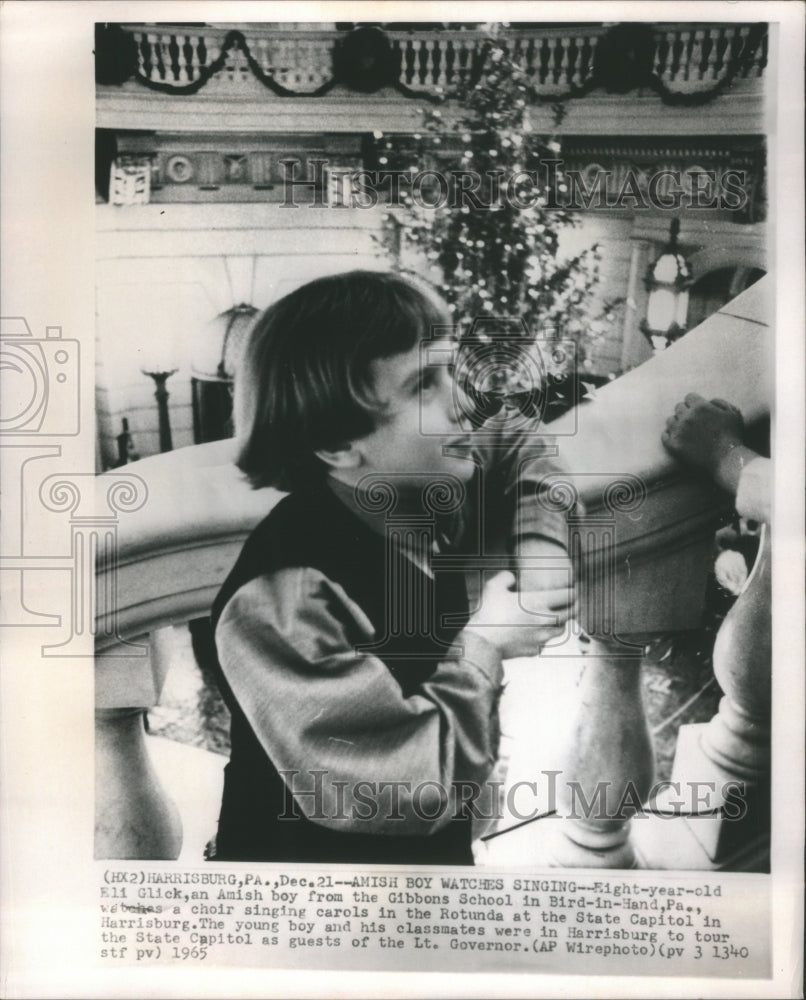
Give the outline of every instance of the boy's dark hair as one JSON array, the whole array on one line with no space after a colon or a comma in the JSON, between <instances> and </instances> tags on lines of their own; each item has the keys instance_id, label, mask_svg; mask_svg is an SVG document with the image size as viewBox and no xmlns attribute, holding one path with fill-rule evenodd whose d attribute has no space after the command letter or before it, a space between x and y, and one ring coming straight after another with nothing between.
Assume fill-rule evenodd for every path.
<instances>
[{"instance_id":1,"label":"boy's dark hair","mask_svg":"<svg viewBox=\"0 0 806 1000\"><path fill-rule=\"evenodd\" d=\"M254 487L271 486L288 491L323 475L323 465L313 452L323 449L335 449L372 432L382 412L371 385L370 366L374 360L406 352L432 333L434 327L450 325L450 316L443 302L427 285L411 278L385 272L356 270L311 281L271 305L257 322L249 336L236 379L235 403L237 436L241 439L237 463Z\"/></svg>"}]
</instances>

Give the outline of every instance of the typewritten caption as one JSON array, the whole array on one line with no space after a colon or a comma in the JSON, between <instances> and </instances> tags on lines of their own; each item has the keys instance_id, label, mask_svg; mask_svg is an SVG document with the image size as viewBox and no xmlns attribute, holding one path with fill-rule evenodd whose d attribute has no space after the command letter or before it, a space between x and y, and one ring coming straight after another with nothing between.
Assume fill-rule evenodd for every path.
<instances>
[{"instance_id":1,"label":"typewritten caption","mask_svg":"<svg viewBox=\"0 0 806 1000\"><path fill-rule=\"evenodd\" d=\"M347 969L490 970L504 966L510 971L651 974L761 978L770 976L770 941L759 929L768 927L769 883L764 876L718 876L706 873L657 878L622 872L526 875L509 873L461 874L393 872L279 870L262 866L253 870L105 868L99 888L98 949L103 964L233 964L251 966Z\"/></svg>"}]
</instances>

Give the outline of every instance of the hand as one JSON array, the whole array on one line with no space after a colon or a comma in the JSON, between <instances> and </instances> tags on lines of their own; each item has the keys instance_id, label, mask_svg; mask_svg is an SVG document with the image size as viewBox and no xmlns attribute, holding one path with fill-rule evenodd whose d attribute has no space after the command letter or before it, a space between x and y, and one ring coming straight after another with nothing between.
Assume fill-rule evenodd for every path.
<instances>
[{"instance_id":1,"label":"hand","mask_svg":"<svg viewBox=\"0 0 806 1000\"><path fill-rule=\"evenodd\" d=\"M704 471L725 488L735 490L732 471L728 469L728 460L734 450L742 445L744 423L740 410L721 399L706 400L695 393L690 393L675 408L674 414L668 419L661 440L669 452L684 461Z\"/></svg>"},{"instance_id":2,"label":"hand","mask_svg":"<svg viewBox=\"0 0 806 1000\"><path fill-rule=\"evenodd\" d=\"M503 658L510 658L535 655L551 639L563 634L566 623L576 613L575 593L572 587L540 591L532 594L529 609L523 606L513 573L501 572L487 582L483 588L481 606L466 626L496 647Z\"/></svg>"}]
</instances>

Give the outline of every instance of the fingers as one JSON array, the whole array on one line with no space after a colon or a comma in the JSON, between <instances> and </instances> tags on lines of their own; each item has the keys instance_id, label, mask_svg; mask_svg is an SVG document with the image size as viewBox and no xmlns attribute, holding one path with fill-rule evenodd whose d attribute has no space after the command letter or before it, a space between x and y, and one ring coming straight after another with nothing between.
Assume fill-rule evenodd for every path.
<instances>
[{"instance_id":1,"label":"fingers","mask_svg":"<svg viewBox=\"0 0 806 1000\"><path fill-rule=\"evenodd\" d=\"M573 605L576 599L576 593L574 588L567 587L556 589L520 592L522 597L528 594L534 601L529 603L537 604L551 611L555 611L568 608Z\"/></svg>"},{"instance_id":2,"label":"fingers","mask_svg":"<svg viewBox=\"0 0 806 1000\"><path fill-rule=\"evenodd\" d=\"M505 592L514 590L516 586L516 576L510 571L501 571L492 576L484 585L485 590L489 589L498 592Z\"/></svg>"},{"instance_id":3,"label":"fingers","mask_svg":"<svg viewBox=\"0 0 806 1000\"><path fill-rule=\"evenodd\" d=\"M712 405L731 413L737 414L738 416L742 416L741 411L739 408L727 401L720 398L715 398L710 401Z\"/></svg>"},{"instance_id":4,"label":"fingers","mask_svg":"<svg viewBox=\"0 0 806 1000\"><path fill-rule=\"evenodd\" d=\"M691 407L697 406L706 402L706 400L700 395L696 393L689 393L685 396L684 403L685 405Z\"/></svg>"}]
</instances>

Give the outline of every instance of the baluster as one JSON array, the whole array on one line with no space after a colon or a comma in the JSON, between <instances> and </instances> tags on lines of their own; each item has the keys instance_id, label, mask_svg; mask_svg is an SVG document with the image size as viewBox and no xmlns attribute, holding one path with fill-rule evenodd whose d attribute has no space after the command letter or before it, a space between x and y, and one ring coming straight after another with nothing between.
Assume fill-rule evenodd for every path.
<instances>
[{"instance_id":1,"label":"baluster","mask_svg":"<svg viewBox=\"0 0 806 1000\"><path fill-rule=\"evenodd\" d=\"M149 33L147 37L150 65L150 70L149 79L155 82L160 82L161 80L159 69L158 40L155 34Z\"/></svg>"},{"instance_id":2,"label":"baluster","mask_svg":"<svg viewBox=\"0 0 806 1000\"><path fill-rule=\"evenodd\" d=\"M722 56L722 63L720 69L720 76L727 72L732 60L736 56L737 38L736 28L727 25L724 30L724 34L725 44Z\"/></svg>"},{"instance_id":3,"label":"baluster","mask_svg":"<svg viewBox=\"0 0 806 1000\"><path fill-rule=\"evenodd\" d=\"M689 44L691 37L691 31L682 31L679 36L680 42L680 58L675 78L675 83L686 83L689 73Z\"/></svg>"},{"instance_id":4,"label":"baluster","mask_svg":"<svg viewBox=\"0 0 806 1000\"><path fill-rule=\"evenodd\" d=\"M702 77L703 43L705 32L701 29L697 29L694 33L694 37L689 65L688 79L692 81L699 81Z\"/></svg>"},{"instance_id":5,"label":"baluster","mask_svg":"<svg viewBox=\"0 0 806 1000\"><path fill-rule=\"evenodd\" d=\"M114 682L106 684L102 665L96 676L96 698L100 703L95 715L95 858L103 859L174 860L180 854L183 836L181 819L175 805L166 794L156 774L148 752L144 724L146 710L144 703L155 704L167 670L170 653L170 628L156 631L150 638L151 665L156 682L152 693L144 697L136 707L106 707L106 703L116 701L120 694Z\"/></svg>"},{"instance_id":6,"label":"baluster","mask_svg":"<svg viewBox=\"0 0 806 1000\"><path fill-rule=\"evenodd\" d=\"M564 818L551 850L551 863L564 867L588 867L631 868L636 866L636 854L630 842L630 821L650 792L654 774L653 750L642 699L641 687L640 656L626 657L599 640L591 639L583 656L584 666L580 686L580 704L561 760L557 796L558 814Z\"/></svg>"},{"instance_id":7,"label":"baluster","mask_svg":"<svg viewBox=\"0 0 806 1000\"><path fill-rule=\"evenodd\" d=\"M447 66L447 62L449 45L449 41L445 39L439 39L436 43L436 51L438 55L439 62L437 79L436 81L438 86L444 88L448 86Z\"/></svg>"},{"instance_id":8,"label":"baluster","mask_svg":"<svg viewBox=\"0 0 806 1000\"><path fill-rule=\"evenodd\" d=\"M714 81L716 77L716 69L719 43L721 36L720 28L712 28L709 33L710 43L710 48L707 59L706 67L704 75L704 79L710 82Z\"/></svg>"},{"instance_id":9,"label":"baluster","mask_svg":"<svg viewBox=\"0 0 806 1000\"><path fill-rule=\"evenodd\" d=\"M135 40L137 48L138 68L138 74L143 77L147 76L145 60L143 51L143 47L145 40L145 35L139 31L134 31L133 36Z\"/></svg>"},{"instance_id":10,"label":"baluster","mask_svg":"<svg viewBox=\"0 0 806 1000\"><path fill-rule=\"evenodd\" d=\"M199 48L200 42L199 36L191 35L189 39L191 50L191 54L189 71L190 81L196 81L201 75L201 65Z\"/></svg>"},{"instance_id":11,"label":"baluster","mask_svg":"<svg viewBox=\"0 0 806 1000\"><path fill-rule=\"evenodd\" d=\"M460 51L464 53L462 65L462 82L466 82L470 76L472 69L474 55L476 47L474 41L467 39L460 42Z\"/></svg>"},{"instance_id":12,"label":"baluster","mask_svg":"<svg viewBox=\"0 0 806 1000\"><path fill-rule=\"evenodd\" d=\"M316 77L315 50L312 42L309 39L299 46L300 68L300 75L304 85L303 89L307 91L314 89Z\"/></svg>"},{"instance_id":13,"label":"baluster","mask_svg":"<svg viewBox=\"0 0 806 1000\"><path fill-rule=\"evenodd\" d=\"M292 37L284 39L283 46L284 87L285 86L291 89L296 89L295 62L295 49Z\"/></svg>"},{"instance_id":14,"label":"baluster","mask_svg":"<svg viewBox=\"0 0 806 1000\"><path fill-rule=\"evenodd\" d=\"M576 87L582 83L582 65L585 40L584 36L576 36L572 39L574 60L573 63L573 73L571 77L571 84Z\"/></svg>"},{"instance_id":15,"label":"baluster","mask_svg":"<svg viewBox=\"0 0 806 1000\"><path fill-rule=\"evenodd\" d=\"M415 87L421 83L421 67L420 60L421 40L414 38L411 40L412 58L412 75L411 82Z\"/></svg>"},{"instance_id":16,"label":"baluster","mask_svg":"<svg viewBox=\"0 0 806 1000\"><path fill-rule=\"evenodd\" d=\"M269 74L270 64L268 54L268 39L261 37L256 40L257 53L253 48L253 54L261 69L264 74Z\"/></svg>"},{"instance_id":17,"label":"baluster","mask_svg":"<svg viewBox=\"0 0 806 1000\"><path fill-rule=\"evenodd\" d=\"M305 60L303 78L306 84L305 90L311 90L315 88L317 77L317 68L315 43L308 39L304 47L304 51L302 55Z\"/></svg>"},{"instance_id":18,"label":"baluster","mask_svg":"<svg viewBox=\"0 0 806 1000\"><path fill-rule=\"evenodd\" d=\"M531 79L535 77L535 65L537 61L535 42L534 38L528 38L526 41L526 48L524 62L524 69Z\"/></svg>"},{"instance_id":19,"label":"baluster","mask_svg":"<svg viewBox=\"0 0 806 1000\"><path fill-rule=\"evenodd\" d=\"M239 77L242 82L251 79L251 72L245 52L240 47L237 51L237 62L239 73ZM250 44L250 52L251 50L251 44L248 39L246 44Z\"/></svg>"},{"instance_id":20,"label":"baluster","mask_svg":"<svg viewBox=\"0 0 806 1000\"><path fill-rule=\"evenodd\" d=\"M187 61L184 49L186 41L186 36L182 35L176 35L176 43L178 48L177 61L177 78L179 82L184 84L188 82Z\"/></svg>"},{"instance_id":21,"label":"baluster","mask_svg":"<svg viewBox=\"0 0 806 1000\"><path fill-rule=\"evenodd\" d=\"M144 729L144 708L96 711L95 744L95 790L96 818L94 855L96 859L175 860L180 853L182 842L182 824L176 807L166 795L158 779L146 749Z\"/></svg>"},{"instance_id":22,"label":"baluster","mask_svg":"<svg viewBox=\"0 0 806 1000\"><path fill-rule=\"evenodd\" d=\"M404 85L408 85L408 57L409 59L407 40L404 38L395 40L393 44L398 48L400 55L400 70L398 80Z\"/></svg>"},{"instance_id":23,"label":"baluster","mask_svg":"<svg viewBox=\"0 0 806 1000\"><path fill-rule=\"evenodd\" d=\"M523 56L523 46L524 42L517 36L510 39L505 39L504 44L505 50L514 63L523 67L524 63Z\"/></svg>"},{"instance_id":24,"label":"baluster","mask_svg":"<svg viewBox=\"0 0 806 1000\"><path fill-rule=\"evenodd\" d=\"M293 90L299 90L304 89L304 83L306 71L306 65L307 45L303 39L295 37L292 41L292 68Z\"/></svg>"},{"instance_id":25,"label":"baluster","mask_svg":"<svg viewBox=\"0 0 806 1000\"><path fill-rule=\"evenodd\" d=\"M557 39L550 36L547 40L547 69L545 81L547 85L553 84L556 80L556 53Z\"/></svg>"},{"instance_id":26,"label":"baluster","mask_svg":"<svg viewBox=\"0 0 806 1000\"><path fill-rule=\"evenodd\" d=\"M284 40L281 37L274 40L273 51L274 66L273 71L275 80L282 85L285 85L286 81L285 57L286 53Z\"/></svg>"},{"instance_id":27,"label":"baluster","mask_svg":"<svg viewBox=\"0 0 806 1000\"><path fill-rule=\"evenodd\" d=\"M316 58L317 71L316 82L317 86L323 85L328 78L328 68L332 61L331 57L332 45L328 40L324 39L318 43Z\"/></svg>"},{"instance_id":28,"label":"baluster","mask_svg":"<svg viewBox=\"0 0 806 1000\"><path fill-rule=\"evenodd\" d=\"M706 724L684 724L679 731L671 780L691 793L690 809L716 813L683 819L695 849L692 867L764 869L769 862L770 799L771 659L771 596L769 528L763 527L758 555L743 589L722 623L713 650L714 673L724 692L717 714ZM641 831L641 850L651 856L657 852L668 822L664 820L654 834L651 825ZM675 808L663 795L658 805L667 810ZM732 807L721 814L718 809L730 801Z\"/></svg>"},{"instance_id":29,"label":"baluster","mask_svg":"<svg viewBox=\"0 0 806 1000\"><path fill-rule=\"evenodd\" d=\"M596 51L598 44L599 38L598 34L590 37L589 42L589 59L586 74L586 80L591 76L594 70L596 59Z\"/></svg>"},{"instance_id":30,"label":"baluster","mask_svg":"<svg viewBox=\"0 0 806 1000\"><path fill-rule=\"evenodd\" d=\"M270 77L277 79L278 56L277 45L276 40L266 40L265 71Z\"/></svg>"},{"instance_id":31,"label":"baluster","mask_svg":"<svg viewBox=\"0 0 806 1000\"><path fill-rule=\"evenodd\" d=\"M750 28L747 26L743 26L739 29L738 38L738 42L736 56L738 58L742 57L745 53ZM740 75L746 78L749 74L749 68L746 66Z\"/></svg>"},{"instance_id":32,"label":"baluster","mask_svg":"<svg viewBox=\"0 0 806 1000\"><path fill-rule=\"evenodd\" d=\"M663 38L656 33L654 36L654 47L653 68L652 70L653 74L656 78L660 78L662 74L661 53Z\"/></svg>"},{"instance_id":33,"label":"baluster","mask_svg":"<svg viewBox=\"0 0 806 1000\"><path fill-rule=\"evenodd\" d=\"M673 76L676 49L676 35L672 32L667 32L665 36L666 46L665 63L662 76L665 84L669 84L672 80Z\"/></svg>"},{"instance_id":34,"label":"baluster","mask_svg":"<svg viewBox=\"0 0 806 1000\"><path fill-rule=\"evenodd\" d=\"M319 74L320 70L319 55L319 47L316 42L309 39L307 47L308 70L305 76L308 82L308 90L315 90L319 83Z\"/></svg>"},{"instance_id":35,"label":"baluster","mask_svg":"<svg viewBox=\"0 0 806 1000\"><path fill-rule=\"evenodd\" d=\"M630 842L630 820L648 798L654 774L653 750L642 701L641 682L641 649L621 641L617 635L617 582L616 539L619 516L633 516L646 500L646 488L636 476L623 476L605 486L601 503L580 515L578 491L571 480L561 475L548 477L536 499L539 505L556 512L566 511L569 548L576 568L582 624L590 636L580 636L582 671L578 708L558 765L560 769L557 793L557 812L562 819L548 852L550 863L565 867L601 867L628 868L636 866L636 854Z\"/></svg>"},{"instance_id":36,"label":"baluster","mask_svg":"<svg viewBox=\"0 0 806 1000\"><path fill-rule=\"evenodd\" d=\"M433 88L436 83L435 77L433 52L434 46L434 42L431 38L424 40L424 51L425 55L424 66L424 83L428 88Z\"/></svg>"},{"instance_id":37,"label":"baluster","mask_svg":"<svg viewBox=\"0 0 806 1000\"><path fill-rule=\"evenodd\" d=\"M305 53L304 45L304 41L293 36L289 41L290 54L289 69L290 73L291 89L297 91L301 89L303 80L304 57Z\"/></svg>"},{"instance_id":38,"label":"baluster","mask_svg":"<svg viewBox=\"0 0 806 1000\"><path fill-rule=\"evenodd\" d=\"M171 83L175 78L173 64L170 50L171 36L168 34L162 34L160 41L160 49L164 72L164 80Z\"/></svg>"},{"instance_id":39,"label":"baluster","mask_svg":"<svg viewBox=\"0 0 806 1000\"><path fill-rule=\"evenodd\" d=\"M236 81L238 74L238 49L230 49L227 53L227 57L224 66L224 70L226 74L226 78L232 82Z\"/></svg>"},{"instance_id":40,"label":"baluster","mask_svg":"<svg viewBox=\"0 0 806 1000\"><path fill-rule=\"evenodd\" d=\"M569 59L569 54L570 38L564 36L561 40L561 53L558 82L562 85L567 85L568 81Z\"/></svg>"},{"instance_id":41,"label":"baluster","mask_svg":"<svg viewBox=\"0 0 806 1000\"><path fill-rule=\"evenodd\" d=\"M457 51L458 47L455 39L447 38L441 48L441 70L440 79L444 78L444 86L448 87L452 85L456 79L457 63Z\"/></svg>"},{"instance_id":42,"label":"baluster","mask_svg":"<svg viewBox=\"0 0 806 1000\"><path fill-rule=\"evenodd\" d=\"M757 783L768 776L770 766L771 648L771 596L770 583L771 567L769 529L764 526L759 551L751 573L741 593L725 618L717 636L713 652L714 672L724 694L718 712L703 731L702 746L708 757L735 778Z\"/></svg>"},{"instance_id":43,"label":"baluster","mask_svg":"<svg viewBox=\"0 0 806 1000\"><path fill-rule=\"evenodd\" d=\"M209 66L219 58L221 50L217 43L215 37L211 37L205 36L206 61L204 65Z\"/></svg>"},{"instance_id":44,"label":"baluster","mask_svg":"<svg viewBox=\"0 0 806 1000\"><path fill-rule=\"evenodd\" d=\"M763 76L764 67L766 63L767 56L768 36L765 35L758 47L754 56L750 73L758 77Z\"/></svg>"}]
</instances>

